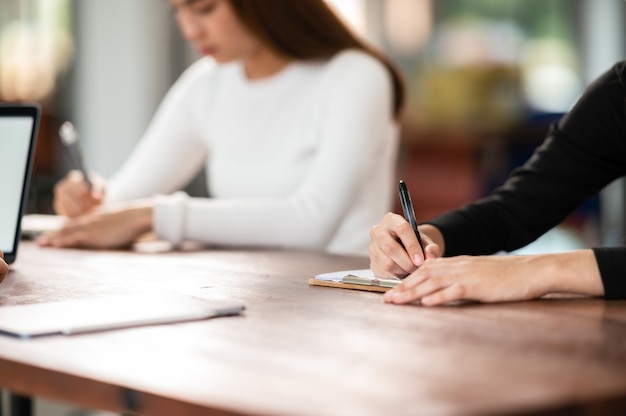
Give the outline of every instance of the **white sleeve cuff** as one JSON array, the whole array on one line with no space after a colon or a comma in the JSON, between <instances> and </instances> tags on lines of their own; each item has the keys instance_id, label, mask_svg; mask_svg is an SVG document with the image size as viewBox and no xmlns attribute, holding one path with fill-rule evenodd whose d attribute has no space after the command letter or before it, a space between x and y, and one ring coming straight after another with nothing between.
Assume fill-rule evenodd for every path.
<instances>
[{"instance_id":1,"label":"white sleeve cuff","mask_svg":"<svg viewBox=\"0 0 626 416\"><path fill-rule=\"evenodd\" d=\"M170 195L159 195L155 196L154 213L153 215L154 229L155 234L160 238L168 241L175 245L179 244L183 241L184 237L186 213L186 202L188 195L184 192L180 191Z\"/></svg>"}]
</instances>

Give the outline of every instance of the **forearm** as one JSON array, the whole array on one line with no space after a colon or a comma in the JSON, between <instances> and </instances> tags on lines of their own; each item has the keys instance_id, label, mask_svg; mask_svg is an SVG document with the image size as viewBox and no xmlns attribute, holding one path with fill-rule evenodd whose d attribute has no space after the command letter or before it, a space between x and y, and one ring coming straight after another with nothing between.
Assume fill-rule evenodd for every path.
<instances>
[{"instance_id":1,"label":"forearm","mask_svg":"<svg viewBox=\"0 0 626 416\"><path fill-rule=\"evenodd\" d=\"M568 252L527 256L519 256L518 259L527 264L522 270L526 271L529 284L526 288L527 294L526 298L533 298L542 296L549 293L574 293L592 296L603 296L605 291L597 261L593 251L589 249ZM419 226L420 233L426 236L441 248L441 253L445 255L445 239L438 228L429 224L424 224Z\"/></svg>"},{"instance_id":2,"label":"forearm","mask_svg":"<svg viewBox=\"0 0 626 416\"><path fill-rule=\"evenodd\" d=\"M327 212L323 204L316 204L297 198L260 198L256 199L218 198L191 198L181 192L175 194L154 198L154 231L158 236L175 244L187 240L226 246L259 246L292 247L315 249L322 249L332 233L334 221L327 219L334 214ZM316 210L305 209L310 206L324 207Z\"/></svg>"},{"instance_id":3,"label":"forearm","mask_svg":"<svg viewBox=\"0 0 626 416\"><path fill-rule=\"evenodd\" d=\"M149 232L153 230L153 209L152 202L148 200L142 200L130 205L129 212L131 217L129 222L135 224L139 233L142 234Z\"/></svg>"},{"instance_id":4,"label":"forearm","mask_svg":"<svg viewBox=\"0 0 626 416\"><path fill-rule=\"evenodd\" d=\"M528 256L529 266L528 270L530 274L528 278L532 281L532 291L537 290L539 296L550 293L574 293L592 296L604 296L604 288L594 253L589 249L559 253L543 254Z\"/></svg>"}]
</instances>

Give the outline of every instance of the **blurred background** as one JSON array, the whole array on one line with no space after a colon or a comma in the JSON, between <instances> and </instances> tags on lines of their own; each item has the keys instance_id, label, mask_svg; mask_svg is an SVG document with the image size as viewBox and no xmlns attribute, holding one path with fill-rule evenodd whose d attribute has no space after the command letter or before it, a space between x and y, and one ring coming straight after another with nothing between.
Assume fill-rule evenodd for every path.
<instances>
[{"instance_id":1,"label":"blurred background","mask_svg":"<svg viewBox=\"0 0 626 416\"><path fill-rule=\"evenodd\" d=\"M524 162L534 147L542 141L549 125L567 111L590 81L624 56L625 2L617 0L328 0L361 35L390 54L403 70L410 89L409 102L402 120L402 144L397 175L410 185L419 221L483 195L503 180L512 168ZM103 1L53 0L0 0L0 101L37 101L43 106L44 116L40 133L28 213L51 213L52 185L67 172L68 164L58 138L58 127L70 119L78 129L87 168L108 177L120 166L142 135L164 93L186 67L198 57L187 46L178 31L166 0L111 0ZM622 233L622 187L621 181L589 202L558 228L573 237L560 241L564 244L619 243ZM203 194L203 185L199 179L187 188L193 194Z\"/></svg>"}]
</instances>

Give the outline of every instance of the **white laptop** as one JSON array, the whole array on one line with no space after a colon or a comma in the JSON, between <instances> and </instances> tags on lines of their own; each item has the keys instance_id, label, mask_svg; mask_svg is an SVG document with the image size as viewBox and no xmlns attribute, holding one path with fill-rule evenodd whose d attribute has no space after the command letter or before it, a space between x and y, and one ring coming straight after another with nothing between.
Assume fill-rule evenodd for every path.
<instances>
[{"instance_id":1,"label":"white laptop","mask_svg":"<svg viewBox=\"0 0 626 416\"><path fill-rule=\"evenodd\" d=\"M0 335L10 335L26 339L49 335L72 335L149 325L169 324L242 314L245 309L245 305L234 302L202 299L175 293L146 292L142 293L112 295L34 304L3 306L0 310Z\"/></svg>"},{"instance_id":2,"label":"white laptop","mask_svg":"<svg viewBox=\"0 0 626 416\"><path fill-rule=\"evenodd\" d=\"M15 262L21 232L20 227L22 218L28 198L29 186L33 163L37 135L40 118L40 107L36 104L0 104L0 176L1 180L0 185L0 248L4 253L5 262L10 263Z\"/></svg>"}]
</instances>

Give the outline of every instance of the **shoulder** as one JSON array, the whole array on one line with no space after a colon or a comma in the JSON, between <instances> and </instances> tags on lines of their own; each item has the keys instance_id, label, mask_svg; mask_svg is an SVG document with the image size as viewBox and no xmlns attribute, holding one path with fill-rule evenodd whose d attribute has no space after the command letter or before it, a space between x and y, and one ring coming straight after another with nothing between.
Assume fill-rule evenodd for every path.
<instances>
[{"instance_id":1,"label":"shoulder","mask_svg":"<svg viewBox=\"0 0 626 416\"><path fill-rule=\"evenodd\" d=\"M626 63L618 63L605 72L591 83L571 109L560 120L557 125L559 131L553 135L558 138L560 133L564 133L563 137L570 141L576 142L585 147L585 152L592 154L598 151L606 151L608 142L612 142L617 144L621 147L626 144L623 139L626 129L626 119L624 115L624 100L626 96ZM612 152L616 155L622 155L626 148Z\"/></svg>"},{"instance_id":2,"label":"shoulder","mask_svg":"<svg viewBox=\"0 0 626 416\"><path fill-rule=\"evenodd\" d=\"M363 51L352 49L346 49L336 54L327 62L325 72L334 77L350 77L355 79L368 80L377 80L382 81L386 79L390 79L390 75L383 63L373 56Z\"/></svg>"},{"instance_id":3,"label":"shoulder","mask_svg":"<svg viewBox=\"0 0 626 416\"><path fill-rule=\"evenodd\" d=\"M213 77L217 70L218 66L211 58L201 58L190 65L179 77L176 83L184 85L191 85L204 82L204 81Z\"/></svg>"},{"instance_id":4,"label":"shoulder","mask_svg":"<svg viewBox=\"0 0 626 416\"><path fill-rule=\"evenodd\" d=\"M202 58L192 64L180 75L169 89L166 98L171 101L172 99L176 101L185 100L202 95L206 92L206 88L212 83L206 81L214 77L214 73L217 65L211 59Z\"/></svg>"},{"instance_id":5,"label":"shoulder","mask_svg":"<svg viewBox=\"0 0 626 416\"><path fill-rule=\"evenodd\" d=\"M622 61L614 65L591 82L585 89L582 95L570 112L575 112L579 107L583 107L586 112L596 113L614 109L619 113L624 105L624 99L626 96L626 61Z\"/></svg>"},{"instance_id":6,"label":"shoulder","mask_svg":"<svg viewBox=\"0 0 626 416\"><path fill-rule=\"evenodd\" d=\"M197 92L207 92L207 88L210 90L217 81L224 82L233 78L233 74L237 73L237 63L217 64L212 58L204 57L191 64L179 77L173 87L177 89L190 90Z\"/></svg>"},{"instance_id":7,"label":"shoulder","mask_svg":"<svg viewBox=\"0 0 626 416\"><path fill-rule=\"evenodd\" d=\"M626 90L626 61L622 61L615 64L591 82L584 91L588 94L607 91L614 93L623 94Z\"/></svg>"},{"instance_id":8,"label":"shoulder","mask_svg":"<svg viewBox=\"0 0 626 416\"><path fill-rule=\"evenodd\" d=\"M617 80L623 91L626 91L626 61L622 61L615 64L611 69L605 76L609 76L609 79Z\"/></svg>"},{"instance_id":9,"label":"shoulder","mask_svg":"<svg viewBox=\"0 0 626 416\"><path fill-rule=\"evenodd\" d=\"M212 96L216 89L216 85L231 82L232 76L236 69L234 64L217 64L213 59L205 57L198 60L192 64L182 73L171 87L169 91L169 95L192 101L197 104L196 100L204 100L208 97Z\"/></svg>"},{"instance_id":10,"label":"shoulder","mask_svg":"<svg viewBox=\"0 0 626 416\"><path fill-rule=\"evenodd\" d=\"M378 59L364 51L356 49L345 49L337 53L329 59L328 64L330 66L378 66L382 67L382 65Z\"/></svg>"},{"instance_id":11,"label":"shoulder","mask_svg":"<svg viewBox=\"0 0 626 416\"><path fill-rule=\"evenodd\" d=\"M612 72L621 80L623 85L625 78L626 80L626 60L618 62L612 67Z\"/></svg>"}]
</instances>

